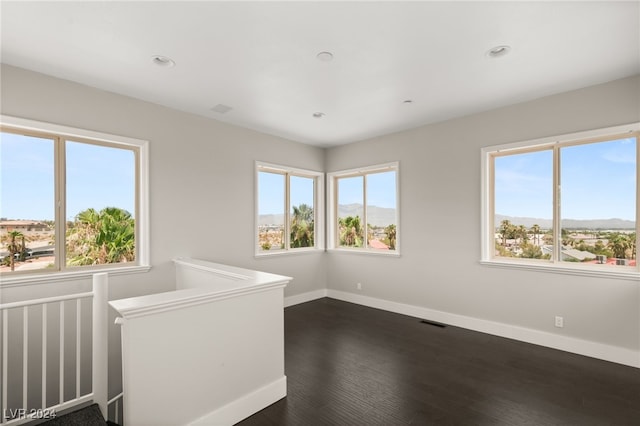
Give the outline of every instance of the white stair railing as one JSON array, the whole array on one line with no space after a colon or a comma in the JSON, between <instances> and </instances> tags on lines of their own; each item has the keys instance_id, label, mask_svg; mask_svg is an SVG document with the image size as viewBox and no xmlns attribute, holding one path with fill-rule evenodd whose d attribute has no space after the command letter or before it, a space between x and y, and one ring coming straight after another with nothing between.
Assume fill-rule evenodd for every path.
<instances>
[{"instance_id":1,"label":"white stair railing","mask_svg":"<svg viewBox=\"0 0 640 426\"><path fill-rule=\"evenodd\" d=\"M0 401L0 426L17 425L40 418L51 418L61 411L92 401L97 402L105 419L107 414L108 346L108 277L106 273L93 275L93 291L89 292L9 303L0 304L2 323L2 397ZM81 390L81 380L84 375L82 350L82 300L93 297L92 352L92 391L83 394ZM50 399L48 393L49 381L48 360L50 356L54 356L48 343L52 333L49 321L49 312L57 305L59 314L59 324L57 356L59 361L58 368L58 398L54 404L49 404ZM75 334L75 394L71 399L65 399L65 380L67 376L65 369L67 357L65 350L65 334ZM30 365L30 353L40 350L41 374L41 389L31 391L40 393L39 406L30 405L29 372L34 366ZM22 385L21 394L16 395L17 389L9 389L9 371L15 374L19 369L22 376ZM22 335L22 348L10 347L10 335L21 331ZM39 331L36 324L30 324L30 313L39 309L42 317ZM30 331L41 335L40 347L30 348ZM69 324L66 320L66 310L70 307L75 310L75 323ZM20 401L18 405L10 407L9 404L15 405L16 400Z\"/></svg>"}]
</instances>

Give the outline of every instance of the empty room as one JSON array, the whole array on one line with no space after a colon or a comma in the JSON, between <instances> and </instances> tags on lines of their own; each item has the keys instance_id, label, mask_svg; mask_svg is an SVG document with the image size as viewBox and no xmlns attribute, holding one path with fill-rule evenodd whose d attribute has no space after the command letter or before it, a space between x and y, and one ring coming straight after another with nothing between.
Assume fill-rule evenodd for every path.
<instances>
[{"instance_id":1,"label":"empty room","mask_svg":"<svg viewBox=\"0 0 640 426\"><path fill-rule=\"evenodd\" d=\"M466 1L122 1L0 1L0 424L99 425L640 425L640 265L636 262L640 205L640 1L500 2Z\"/></svg>"}]
</instances>

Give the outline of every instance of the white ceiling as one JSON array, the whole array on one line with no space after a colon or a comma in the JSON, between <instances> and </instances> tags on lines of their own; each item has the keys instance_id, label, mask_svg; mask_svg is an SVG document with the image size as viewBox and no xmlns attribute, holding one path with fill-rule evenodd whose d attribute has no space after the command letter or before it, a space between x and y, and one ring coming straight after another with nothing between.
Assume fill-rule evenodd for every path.
<instances>
[{"instance_id":1,"label":"white ceiling","mask_svg":"<svg viewBox=\"0 0 640 426\"><path fill-rule=\"evenodd\" d=\"M324 147L348 143L633 75L640 74L640 2L247 2L13 2L1 1L1 62L305 143ZM506 57L490 58L485 52L498 45L509 45L512 49ZM174 68L160 67L152 63L152 55L164 55L176 61ZM326 50L335 56L329 63L318 60L315 55ZM234 109L222 114L211 109L220 103ZM326 114L322 119L312 117L314 111Z\"/></svg>"}]
</instances>

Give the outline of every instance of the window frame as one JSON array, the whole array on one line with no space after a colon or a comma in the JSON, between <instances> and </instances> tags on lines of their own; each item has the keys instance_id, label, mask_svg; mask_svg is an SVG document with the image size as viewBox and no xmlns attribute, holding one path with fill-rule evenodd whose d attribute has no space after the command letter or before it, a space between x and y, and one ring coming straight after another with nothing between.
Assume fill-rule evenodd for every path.
<instances>
[{"instance_id":1,"label":"window frame","mask_svg":"<svg viewBox=\"0 0 640 426\"><path fill-rule=\"evenodd\" d=\"M261 161L255 161L254 194L254 256L257 258L265 258L275 256L319 252L324 250L324 173L305 169L297 168ZM261 251L259 247L259 232L258 228L259 220L259 172L265 172L284 175L284 222L285 248L281 249ZM290 233L290 219L291 215L290 208L290 176L308 178L314 180L313 208L314 212L314 247L307 247L291 248L288 236Z\"/></svg>"},{"instance_id":2,"label":"window frame","mask_svg":"<svg viewBox=\"0 0 640 426\"><path fill-rule=\"evenodd\" d=\"M397 257L401 256L401 248L400 201L400 163L397 161L338 171L327 173L328 189L327 199L329 203L327 231L327 244L328 250L338 252ZM339 230L338 219L338 188L337 181L342 178L363 176L363 227L365 234L367 227L367 190L366 175L390 171L395 171L396 176L395 183L395 198L396 204L395 211L396 239L395 250L380 250L367 247L368 243L364 237L365 247L344 247L339 245L338 230Z\"/></svg>"},{"instance_id":3,"label":"window frame","mask_svg":"<svg viewBox=\"0 0 640 426\"><path fill-rule=\"evenodd\" d=\"M70 279L86 278L97 272L107 272L112 275L126 274L147 272L150 268L149 195L149 169L148 160L149 141L99 132L5 115L0 115L0 127L2 131L50 139L61 146L54 148L54 171L55 185L54 198L56 251L55 270L43 270L18 271L2 275L0 287L5 287L36 283L66 281ZM66 205L66 171L64 167L65 141L94 144L100 146L126 149L134 151L136 173L135 184L135 221L136 261L129 263L67 267L63 258L64 249L58 250L61 246L66 245L65 231L66 225L65 213Z\"/></svg>"},{"instance_id":4,"label":"window frame","mask_svg":"<svg viewBox=\"0 0 640 426\"><path fill-rule=\"evenodd\" d=\"M485 147L481 149L481 265L520 269L585 276L627 279L640 279L640 266L636 260L636 267L622 267L603 265L596 267L561 261L561 243L560 192L559 177L561 172L559 159L557 155L562 148L609 141L629 137L636 137L636 247L640 236L640 150L640 122L628 124L530 140ZM553 189L552 193L553 215L554 248L552 258L545 262L516 258L495 257L495 240L494 181L493 158L510 154L519 154L538 151L553 150Z\"/></svg>"}]
</instances>

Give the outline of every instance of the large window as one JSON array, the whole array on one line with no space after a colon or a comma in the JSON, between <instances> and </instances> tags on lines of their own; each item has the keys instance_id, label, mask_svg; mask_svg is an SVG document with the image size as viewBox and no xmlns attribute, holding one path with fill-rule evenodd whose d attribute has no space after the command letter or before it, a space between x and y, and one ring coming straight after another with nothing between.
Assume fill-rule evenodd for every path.
<instances>
[{"instance_id":1,"label":"large window","mask_svg":"<svg viewBox=\"0 0 640 426\"><path fill-rule=\"evenodd\" d=\"M483 261L539 266L626 275L638 272L637 258L638 212L638 125L632 125L522 143L483 149L485 201L483 240Z\"/></svg>"},{"instance_id":2,"label":"large window","mask_svg":"<svg viewBox=\"0 0 640 426\"><path fill-rule=\"evenodd\" d=\"M0 271L4 279L51 273L80 273L103 268L124 268L148 265L145 176L146 168L146 142L2 116L0 139Z\"/></svg>"},{"instance_id":3,"label":"large window","mask_svg":"<svg viewBox=\"0 0 640 426\"><path fill-rule=\"evenodd\" d=\"M398 221L399 214L398 181L398 162L359 169L337 172L329 174L329 199L331 203L330 214L329 244L330 248L385 254L399 254Z\"/></svg>"},{"instance_id":4,"label":"large window","mask_svg":"<svg viewBox=\"0 0 640 426\"><path fill-rule=\"evenodd\" d=\"M322 224L322 173L257 162L256 166L257 194L256 211L256 255L266 255L289 252L298 252L322 248L323 231Z\"/></svg>"}]
</instances>

